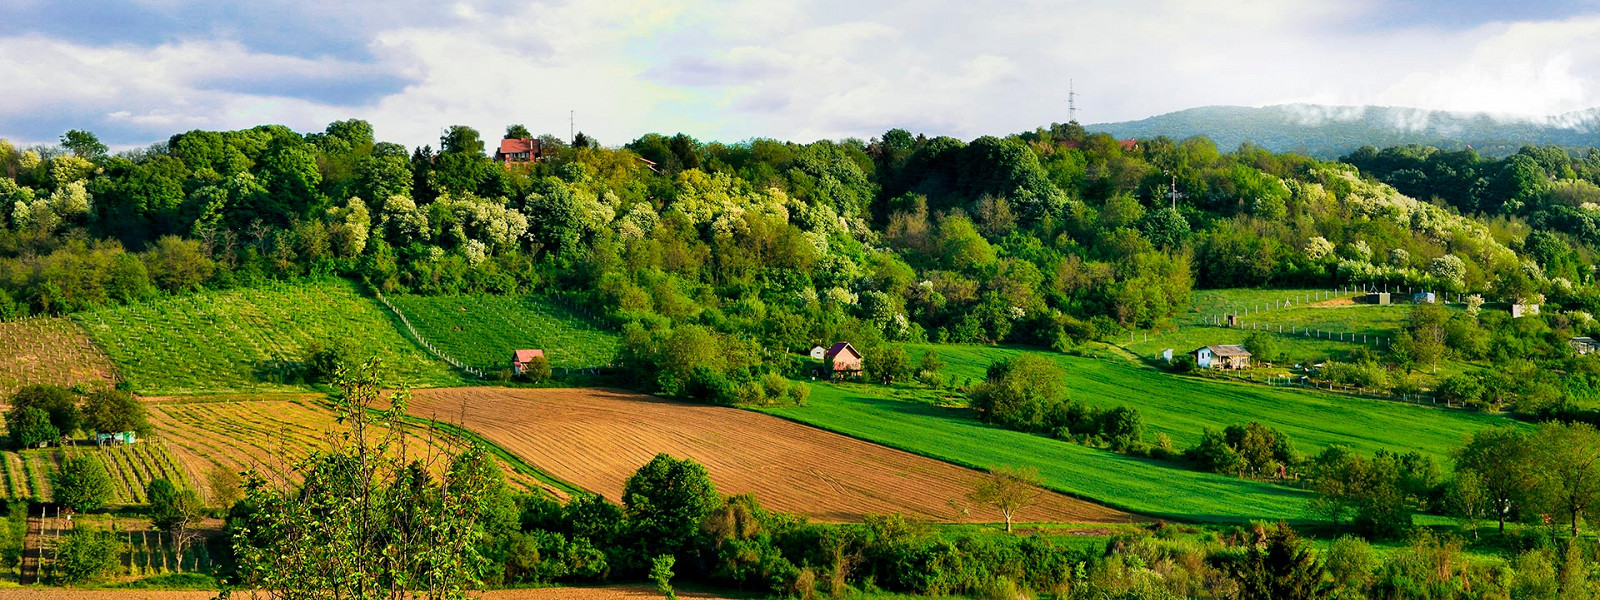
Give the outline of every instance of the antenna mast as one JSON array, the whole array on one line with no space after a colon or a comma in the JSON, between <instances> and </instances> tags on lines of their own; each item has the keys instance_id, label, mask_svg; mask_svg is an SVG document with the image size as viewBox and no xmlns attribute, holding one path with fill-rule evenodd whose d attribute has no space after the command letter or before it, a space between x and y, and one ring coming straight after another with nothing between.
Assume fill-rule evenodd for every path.
<instances>
[{"instance_id":1,"label":"antenna mast","mask_svg":"<svg viewBox=\"0 0 1600 600\"><path fill-rule=\"evenodd\" d=\"M1167 195L1171 200L1171 206L1175 211L1175 206L1176 200L1185 196L1178 192L1176 186L1176 178L1175 174L1171 174L1172 178L1171 186Z\"/></svg>"},{"instance_id":2,"label":"antenna mast","mask_svg":"<svg viewBox=\"0 0 1600 600\"><path fill-rule=\"evenodd\" d=\"M1073 80L1069 79L1069 97L1068 101L1069 105L1069 120L1072 124L1077 122L1075 100L1076 97Z\"/></svg>"}]
</instances>

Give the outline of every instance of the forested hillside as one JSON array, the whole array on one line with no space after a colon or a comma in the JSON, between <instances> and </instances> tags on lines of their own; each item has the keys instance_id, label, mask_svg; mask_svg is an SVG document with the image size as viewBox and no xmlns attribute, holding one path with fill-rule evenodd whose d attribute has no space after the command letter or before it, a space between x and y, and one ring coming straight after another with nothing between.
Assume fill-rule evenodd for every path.
<instances>
[{"instance_id":1,"label":"forested hillside","mask_svg":"<svg viewBox=\"0 0 1600 600\"><path fill-rule=\"evenodd\" d=\"M1600 196L1600 152L1577 157L1557 149L1530 148L1504 161L1411 149L1365 150L1334 163L1247 146L1225 153L1206 139L1146 139L1129 145L1071 124L967 142L892 130L875 139L798 143L759 139L729 145L653 133L618 147L543 137L544 160L510 165L489 158L484 137L470 127L449 127L436 150L378 142L369 124L352 119L306 135L276 125L229 132L190 131L145 149L112 155L88 132L72 131L56 147L1 148L0 317L68 313L196 291L331 273L361 279L384 291L409 294L538 293L595 308L623 333L620 358L665 392L682 391L698 367L736 382L757 379L779 350L798 350L831 340L1026 343L1062 349L1129 330L1163 329L1188 306L1193 287L1406 285L1503 301L1546 301L1552 330L1586 333L1600 304L1590 271L1588 195ZM1560 354L1553 336L1535 354ZM506 136L532 137L518 124Z\"/></svg>"},{"instance_id":2,"label":"forested hillside","mask_svg":"<svg viewBox=\"0 0 1600 600\"><path fill-rule=\"evenodd\" d=\"M1586 148L1600 142L1600 108L1543 117L1527 117L1455 112L1386 106L1337 106L1305 104L1256 107L1234 106L1211 106L1188 109L1139 120L1089 125L1090 130L1127 138L1208 136L1227 149L1249 142L1280 152L1299 152L1328 160L1367 145L1383 147L1417 144L1456 150L1473 148L1499 158L1516 152L1524 145L1552 145L1571 148Z\"/></svg>"}]
</instances>

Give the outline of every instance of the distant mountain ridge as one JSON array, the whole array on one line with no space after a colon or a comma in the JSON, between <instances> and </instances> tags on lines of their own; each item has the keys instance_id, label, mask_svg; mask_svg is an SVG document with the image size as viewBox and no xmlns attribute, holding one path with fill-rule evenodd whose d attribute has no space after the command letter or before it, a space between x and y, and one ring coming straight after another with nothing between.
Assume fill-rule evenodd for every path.
<instances>
[{"instance_id":1,"label":"distant mountain ridge","mask_svg":"<svg viewBox=\"0 0 1600 600\"><path fill-rule=\"evenodd\" d=\"M1215 141L1221 150L1231 150L1248 141L1276 152L1297 151L1321 158L1334 158L1367 144L1381 148L1414 143L1458 150L1470 145L1486 155L1499 156L1513 153L1523 145L1555 145L1578 148L1600 145L1600 107L1545 117L1453 112L1401 107L1288 104L1261 107L1209 106L1183 110L1134 121L1095 124L1084 126L1088 131L1109 133L1119 138L1151 138L1164 135L1177 140L1201 134Z\"/></svg>"}]
</instances>

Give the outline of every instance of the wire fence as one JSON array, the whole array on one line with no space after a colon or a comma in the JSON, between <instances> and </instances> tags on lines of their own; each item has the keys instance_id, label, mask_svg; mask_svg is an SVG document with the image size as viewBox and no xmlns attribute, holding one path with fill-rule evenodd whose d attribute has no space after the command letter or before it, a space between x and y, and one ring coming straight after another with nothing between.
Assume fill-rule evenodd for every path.
<instances>
[{"instance_id":1,"label":"wire fence","mask_svg":"<svg viewBox=\"0 0 1600 600\"><path fill-rule=\"evenodd\" d=\"M440 350L425 338L411 323L405 314L385 297L379 289L372 288L376 298L394 313L412 336L419 343L440 359L464 372L479 378L485 378L485 373L481 370L461 362Z\"/></svg>"}]
</instances>

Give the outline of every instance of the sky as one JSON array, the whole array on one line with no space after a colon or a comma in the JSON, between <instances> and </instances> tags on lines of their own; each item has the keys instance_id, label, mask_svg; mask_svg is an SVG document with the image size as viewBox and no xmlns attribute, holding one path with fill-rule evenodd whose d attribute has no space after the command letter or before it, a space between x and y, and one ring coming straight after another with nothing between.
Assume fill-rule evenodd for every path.
<instances>
[{"instance_id":1,"label":"sky","mask_svg":"<svg viewBox=\"0 0 1600 600\"><path fill-rule=\"evenodd\" d=\"M1068 120L1069 86L1082 123L1132 120L1197 106L1302 103L1402 106L1520 116L1554 115L1600 105L1600 0L1459 1L1447 0L1232 0L1000 1L943 0L571 1L285 0L243 3L226 0L0 0L0 137L20 144L53 143L66 129L88 129L115 148L140 147L190 129L236 129L275 122L308 133L347 117L369 120L380 139L415 146L434 144L449 125L470 125L493 140L511 123L566 138L570 121L605 145L621 145L647 132L684 132L704 140L872 138L892 128L964 138L1017 132Z\"/></svg>"}]
</instances>

